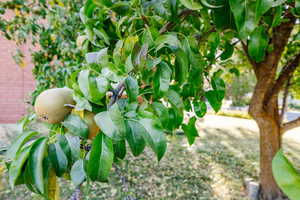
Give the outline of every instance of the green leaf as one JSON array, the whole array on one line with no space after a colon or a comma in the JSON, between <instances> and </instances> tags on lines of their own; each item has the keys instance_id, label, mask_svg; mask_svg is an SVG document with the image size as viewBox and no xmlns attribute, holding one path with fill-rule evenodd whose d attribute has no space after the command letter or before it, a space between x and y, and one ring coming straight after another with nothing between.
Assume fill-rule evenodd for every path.
<instances>
[{"instance_id":1,"label":"green leaf","mask_svg":"<svg viewBox=\"0 0 300 200\"><path fill-rule=\"evenodd\" d=\"M31 149L32 145L30 145L21 150L16 157L12 162L9 167L9 183L12 188L15 186L17 181L21 174L23 167L29 156Z\"/></svg>"},{"instance_id":2,"label":"green leaf","mask_svg":"<svg viewBox=\"0 0 300 200\"><path fill-rule=\"evenodd\" d=\"M218 100L221 101L224 99L225 95L225 83L223 79L218 76L219 75L214 74L214 76L212 78L212 82L211 82L213 89L217 92L218 96Z\"/></svg>"},{"instance_id":3,"label":"green leaf","mask_svg":"<svg viewBox=\"0 0 300 200\"><path fill-rule=\"evenodd\" d=\"M278 6L277 8L276 6L275 12L272 23L272 27L276 27L277 26L282 22L282 18L281 18L283 10L283 6Z\"/></svg>"},{"instance_id":4,"label":"green leaf","mask_svg":"<svg viewBox=\"0 0 300 200\"><path fill-rule=\"evenodd\" d=\"M97 52L91 52L86 54L85 57L88 64L95 63L99 64L103 67L107 66L109 62L108 59L109 57L107 53L108 48L104 48L99 51Z\"/></svg>"},{"instance_id":5,"label":"green leaf","mask_svg":"<svg viewBox=\"0 0 300 200\"><path fill-rule=\"evenodd\" d=\"M94 9L96 8L96 6L93 2L93 0L87 0L86 4L85 2L84 11L84 15L85 15L90 18L91 17L92 17Z\"/></svg>"},{"instance_id":6,"label":"green leaf","mask_svg":"<svg viewBox=\"0 0 300 200\"><path fill-rule=\"evenodd\" d=\"M128 126L126 135L126 139L132 152L134 156L136 156L140 155L143 151L145 147L145 141L143 137L146 134L145 130L142 125L135 121L129 120L127 120L127 126Z\"/></svg>"},{"instance_id":7,"label":"green leaf","mask_svg":"<svg viewBox=\"0 0 300 200\"><path fill-rule=\"evenodd\" d=\"M83 138L87 138L89 133L88 125L86 124L84 120L83 120L77 115L71 114L62 122L63 126L67 128L69 132L75 135L79 136Z\"/></svg>"},{"instance_id":8,"label":"green leaf","mask_svg":"<svg viewBox=\"0 0 300 200\"><path fill-rule=\"evenodd\" d=\"M195 118L197 117L193 117L189 119L189 123L187 125L185 124L184 123L182 127L185 134L188 140L189 145L192 145L194 143L195 139L198 135L198 132L195 125L197 119Z\"/></svg>"},{"instance_id":9,"label":"green leaf","mask_svg":"<svg viewBox=\"0 0 300 200\"><path fill-rule=\"evenodd\" d=\"M98 134L94 139L93 141L91 150L90 155L87 166L87 173L91 180L94 181L96 180L101 181L106 181L112 166L114 154L113 149L113 144L110 138L107 137L103 134Z\"/></svg>"},{"instance_id":10,"label":"green leaf","mask_svg":"<svg viewBox=\"0 0 300 200\"><path fill-rule=\"evenodd\" d=\"M286 2L286 0L257 0L256 5L256 11L255 18L256 22L259 22L260 19L270 8L279 6L280 5Z\"/></svg>"},{"instance_id":11,"label":"green leaf","mask_svg":"<svg viewBox=\"0 0 300 200\"><path fill-rule=\"evenodd\" d=\"M214 5L209 2L206 0L200 0L200 1L204 7L206 7L210 9L214 9L221 8L225 5Z\"/></svg>"},{"instance_id":12,"label":"green leaf","mask_svg":"<svg viewBox=\"0 0 300 200\"><path fill-rule=\"evenodd\" d=\"M220 110L222 103L222 98L220 101L218 91L214 90L210 90L206 92L205 91L205 96L207 99L210 105L211 105L215 112L218 112Z\"/></svg>"},{"instance_id":13,"label":"green leaf","mask_svg":"<svg viewBox=\"0 0 300 200\"><path fill-rule=\"evenodd\" d=\"M160 63L162 59L160 58L156 58L154 59L148 58L146 62L148 63L146 64L149 69L153 68L154 67Z\"/></svg>"},{"instance_id":14,"label":"green leaf","mask_svg":"<svg viewBox=\"0 0 300 200\"><path fill-rule=\"evenodd\" d=\"M61 176L67 171L68 165L68 159L61 147L58 143L54 143L56 144L50 144L48 150L48 155L50 159L52 165L55 171L56 175L60 177Z\"/></svg>"},{"instance_id":15,"label":"green leaf","mask_svg":"<svg viewBox=\"0 0 300 200\"><path fill-rule=\"evenodd\" d=\"M79 186L86 178L86 173L84 169L84 162L81 158L80 160L77 160L73 165L71 169L71 172L70 173L71 179L75 186Z\"/></svg>"},{"instance_id":16,"label":"green leaf","mask_svg":"<svg viewBox=\"0 0 300 200\"><path fill-rule=\"evenodd\" d=\"M217 50L220 43L220 34L217 32L213 32L209 35L208 40L208 45L209 49L207 57L212 61L216 60L215 59Z\"/></svg>"},{"instance_id":17,"label":"green leaf","mask_svg":"<svg viewBox=\"0 0 300 200\"><path fill-rule=\"evenodd\" d=\"M165 154L167 146L167 141L164 133L161 127L152 119L146 118L144 118L139 120L139 123L144 127L146 131L145 130L144 138L149 145L156 154L158 161L160 161L164 154Z\"/></svg>"},{"instance_id":18,"label":"green leaf","mask_svg":"<svg viewBox=\"0 0 300 200\"><path fill-rule=\"evenodd\" d=\"M175 67L175 76L176 80L180 85L184 82L185 82L188 77L189 67L189 60L187 54L181 49L180 49L176 52Z\"/></svg>"},{"instance_id":19,"label":"green leaf","mask_svg":"<svg viewBox=\"0 0 300 200\"><path fill-rule=\"evenodd\" d=\"M298 200L300 196L300 175L298 171L296 171L296 170L290 162L284 155L282 151L283 150L279 150L273 159L272 164L272 169L273 175L278 185L287 196L292 200Z\"/></svg>"},{"instance_id":20,"label":"green leaf","mask_svg":"<svg viewBox=\"0 0 300 200\"><path fill-rule=\"evenodd\" d=\"M85 97L90 98L91 98L89 92L89 70L84 70L80 71L78 78L78 83L81 91Z\"/></svg>"},{"instance_id":21,"label":"green leaf","mask_svg":"<svg viewBox=\"0 0 300 200\"><path fill-rule=\"evenodd\" d=\"M240 72L237 68L233 67L234 68L230 68L229 72L233 74L235 74L235 76L239 77L240 76Z\"/></svg>"},{"instance_id":22,"label":"green leaf","mask_svg":"<svg viewBox=\"0 0 300 200\"><path fill-rule=\"evenodd\" d=\"M98 78L97 76L95 80L96 82L97 88L94 89L97 90L97 91L99 98L100 99L105 96L107 91L108 91L109 87L109 81L107 80L108 79L102 76L98 76Z\"/></svg>"},{"instance_id":23,"label":"green leaf","mask_svg":"<svg viewBox=\"0 0 300 200\"><path fill-rule=\"evenodd\" d=\"M94 4L98 6L105 6L109 7L113 5L113 3L109 0L93 0Z\"/></svg>"},{"instance_id":24,"label":"green leaf","mask_svg":"<svg viewBox=\"0 0 300 200\"><path fill-rule=\"evenodd\" d=\"M168 46L172 49L177 49L181 46L180 42L175 34L173 34L169 33L169 34L160 35L155 41L156 51L157 51L166 46Z\"/></svg>"},{"instance_id":25,"label":"green leaf","mask_svg":"<svg viewBox=\"0 0 300 200\"><path fill-rule=\"evenodd\" d=\"M37 188L40 193L44 194L45 192L44 184L43 165L43 160L45 156L47 147L47 138L43 138L45 137L38 139L32 146L28 162L29 173L33 182L34 186Z\"/></svg>"},{"instance_id":26,"label":"green leaf","mask_svg":"<svg viewBox=\"0 0 300 200\"><path fill-rule=\"evenodd\" d=\"M179 94L175 91L171 89L165 94L165 95L169 102L170 102L172 106L179 110L183 110L184 109L184 105L182 100Z\"/></svg>"},{"instance_id":27,"label":"green leaf","mask_svg":"<svg viewBox=\"0 0 300 200\"><path fill-rule=\"evenodd\" d=\"M102 40L103 40L106 45L110 45L109 37L103 28L93 28L93 31L96 35L97 36Z\"/></svg>"},{"instance_id":28,"label":"green leaf","mask_svg":"<svg viewBox=\"0 0 300 200\"><path fill-rule=\"evenodd\" d=\"M160 96L161 95L165 93L169 90L169 86L171 79L172 71L168 64L165 62L161 62L157 67L157 69L154 78L154 88L156 95Z\"/></svg>"},{"instance_id":29,"label":"green leaf","mask_svg":"<svg viewBox=\"0 0 300 200\"><path fill-rule=\"evenodd\" d=\"M298 14L299 16L300 12L300 0L295 0L295 10L296 14Z\"/></svg>"},{"instance_id":30,"label":"green leaf","mask_svg":"<svg viewBox=\"0 0 300 200\"><path fill-rule=\"evenodd\" d=\"M100 128L103 133L109 137L115 140L121 140L125 137L126 131L126 127L124 119L122 114L118 106L118 104L114 104L110 109L109 111L105 111L100 113L95 116L95 121L96 123Z\"/></svg>"},{"instance_id":31,"label":"green leaf","mask_svg":"<svg viewBox=\"0 0 300 200\"><path fill-rule=\"evenodd\" d=\"M232 13L230 9L229 1L225 1L225 5L220 8L216 9L212 9L212 13L213 21L216 27L216 28L221 29L232 29L234 30L236 28L234 22L234 18Z\"/></svg>"},{"instance_id":32,"label":"green leaf","mask_svg":"<svg viewBox=\"0 0 300 200\"><path fill-rule=\"evenodd\" d=\"M102 103L101 99L104 98L109 87L109 83L107 79L103 76L96 77L90 77L90 71L88 70L83 70L79 73L78 80L78 84L80 89L84 96L94 103L97 104L102 105Z\"/></svg>"},{"instance_id":33,"label":"green leaf","mask_svg":"<svg viewBox=\"0 0 300 200\"><path fill-rule=\"evenodd\" d=\"M249 56L254 60L257 62L260 62L264 60L266 50L268 46L268 43L269 39L264 27L260 26L251 34L248 47Z\"/></svg>"},{"instance_id":34,"label":"green leaf","mask_svg":"<svg viewBox=\"0 0 300 200\"><path fill-rule=\"evenodd\" d=\"M180 1L185 7L190 9L193 10L198 10L202 8L201 4L198 3L193 0L180 0Z\"/></svg>"},{"instance_id":35,"label":"green leaf","mask_svg":"<svg viewBox=\"0 0 300 200\"><path fill-rule=\"evenodd\" d=\"M207 107L205 102L203 101L193 101L193 103L194 111L198 118L199 116L200 118L204 116L205 115L207 111Z\"/></svg>"},{"instance_id":36,"label":"green leaf","mask_svg":"<svg viewBox=\"0 0 300 200\"><path fill-rule=\"evenodd\" d=\"M74 94L73 95L73 99L74 99L76 103L75 110L79 111L84 110L92 111L92 107L87 99L78 95Z\"/></svg>"},{"instance_id":37,"label":"green leaf","mask_svg":"<svg viewBox=\"0 0 300 200\"><path fill-rule=\"evenodd\" d=\"M129 101L130 102L136 102L137 100L137 99L139 92L139 88L137 80L131 76L128 76L125 80L124 82L127 95L128 95Z\"/></svg>"},{"instance_id":38,"label":"green leaf","mask_svg":"<svg viewBox=\"0 0 300 200\"><path fill-rule=\"evenodd\" d=\"M58 144L59 144L62 150L70 162L67 163L71 164L72 160L72 156L71 149L69 145L68 141L65 136L65 133L64 135L60 134L57 134L56 136Z\"/></svg>"},{"instance_id":39,"label":"green leaf","mask_svg":"<svg viewBox=\"0 0 300 200\"><path fill-rule=\"evenodd\" d=\"M13 159L15 158L17 153L23 145L24 144L30 139L34 136L38 134L37 132L27 131L18 136L14 141L10 147L7 151L6 154L6 158L9 159Z\"/></svg>"},{"instance_id":40,"label":"green leaf","mask_svg":"<svg viewBox=\"0 0 300 200\"><path fill-rule=\"evenodd\" d=\"M72 160L74 162L80 158L80 138L78 136L74 136L69 134L66 134L64 135L67 141L68 141L68 145L70 148Z\"/></svg>"},{"instance_id":41,"label":"green leaf","mask_svg":"<svg viewBox=\"0 0 300 200\"><path fill-rule=\"evenodd\" d=\"M114 141L113 145L114 153L115 157L122 159L124 159L126 155L126 142L125 140L122 140L118 141Z\"/></svg>"},{"instance_id":42,"label":"green leaf","mask_svg":"<svg viewBox=\"0 0 300 200\"><path fill-rule=\"evenodd\" d=\"M154 108L155 113L158 117L161 122L162 125L165 126L169 123L169 115L168 108L165 107L162 103L158 102L153 102L152 104L153 110Z\"/></svg>"},{"instance_id":43,"label":"green leaf","mask_svg":"<svg viewBox=\"0 0 300 200\"><path fill-rule=\"evenodd\" d=\"M123 49L122 51L124 42L123 40L119 40L116 44L113 52L113 60L116 65L119 65L121 61L122 57L124 57L123 52L124 54L124 50Z\"/></svg>"},{"instance_id":44,"label":"green leaf","mask_svg":"<svg viewBox=\"0 0 300 200\"><path fill-rule=\"evenodd\" d=\"M241 38L241 39L246 40L247 38L250 34L256 28L257 24L255 18L256 1L238 0L229 0L230 8L234 16L236 26L238 31Z\"/></svg>"},{"instance_id":45,"label":"green leaf","mask_svg":"<svg viewBox=\"0 0 300 200\"><path fill-rule=\"evenodd\" d=\"M225 48L220 57L222 59L220 60L225 60L231 57L234 51L234 46L232 45L228 42L227 41L225 45L224 49Z\"/></svg>"},{"instance_id":46,"label":"green leaf","mask_svg":"<svg viewBox=\"0 0 300 200\"><path fill-rule=\"evenodd\" d=\"M148 44L146 43L141 46L137 43L136 43L132 51L131 57L133 66L137 67L141 67L145 65L146 64L146 60L148 49Z\"/></svg>"}]
</instances>

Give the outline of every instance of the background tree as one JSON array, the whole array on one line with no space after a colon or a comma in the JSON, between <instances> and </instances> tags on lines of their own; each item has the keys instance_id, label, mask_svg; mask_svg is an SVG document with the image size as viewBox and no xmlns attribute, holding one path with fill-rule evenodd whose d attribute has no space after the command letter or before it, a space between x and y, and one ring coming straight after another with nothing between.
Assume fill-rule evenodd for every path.
<instances>
[{"instance_id":1,"label":"background tree","mask_svg":"<svg viewBox=\"0 0 300 200\"><path fill-rule=\"evenodd\" d=\"M77 33L85 28L80 20L78 13L83 4L82 0L69 1L65 0L59 1L33 1L13 0L11 1L4 1L0 2L0 29L3 35L9 40L15 41L17 45L27 44L31 46L31 60L34 65L33 73L36 84L36 88L32 95L32 104L37 95L46 89L54 87L63 87L65 84L65 78L71 74L74 70L79 68L84 59L84 52L76 46ZM23 66L23 53L19 49L13 57L17 64Z\"/></svg>"}]
</instances>

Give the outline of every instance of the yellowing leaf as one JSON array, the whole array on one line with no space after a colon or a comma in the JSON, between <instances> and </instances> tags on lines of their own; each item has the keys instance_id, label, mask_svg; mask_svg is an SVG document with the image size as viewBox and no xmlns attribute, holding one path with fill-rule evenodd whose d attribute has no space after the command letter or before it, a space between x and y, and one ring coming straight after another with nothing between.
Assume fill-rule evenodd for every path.
<instances>
[{"instance_id":1,"label":"yellowing leaf","mask_svg":"<svg viewBox=\"0 0 300 200\"><path fill-rule=\"evenodd\" d=\"M80 116L80 118L84 119L84 110L77 110L73 109L72 112L74 114Z\"/></svg>"},{"instance_id":2,"label":"yellowing leaf","mask_svg":"<svg viewBox=\"0 0 300 200\"><path fill-rule=\"evenodd\" d=\"M21 16L21 14L19 9L15 9L14 11L16 16L19 17Z\"/></svg>"}]
</instances>

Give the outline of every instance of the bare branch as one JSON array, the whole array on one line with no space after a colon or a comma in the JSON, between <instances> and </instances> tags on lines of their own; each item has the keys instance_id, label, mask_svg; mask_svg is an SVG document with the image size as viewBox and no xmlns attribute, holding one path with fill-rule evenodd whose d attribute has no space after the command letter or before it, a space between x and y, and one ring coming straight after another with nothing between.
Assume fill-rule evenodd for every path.
<instances>
[{"instance_id":1,"label":"bare branch","mask_svg":"<svg viewBox=\"0 0 300 200\"><path fill-rule=\"evenodd\" d=\"M293 73L297 68L299 66L300 60L300 52L299 52L294 59L290 62L281 70L280 74L273 87L269 95L269 97L273 97L271 96L278 94L283 87L284 87L284 83L291 77Z\"/></svg>"},{"instance_id":2,"label":"bare branch","mask_svg":"<svg viewBox=\"0 0 300 200\"><path fill-rule=\"evenodd\" d=\"M300 127L300 117L296 119L289 122L283 124L282 129L282 133L286 132L287 131L295 128Z\"/></svg>"}]
</instances>

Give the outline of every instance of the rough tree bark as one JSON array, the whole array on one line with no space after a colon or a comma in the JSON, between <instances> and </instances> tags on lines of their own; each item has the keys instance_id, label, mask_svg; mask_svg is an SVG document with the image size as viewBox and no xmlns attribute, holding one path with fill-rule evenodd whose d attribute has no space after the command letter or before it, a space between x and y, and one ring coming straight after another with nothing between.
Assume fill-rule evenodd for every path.
<instances>
[{"instance_id":1,"label":"rough tree bark","mask_svg":"<svg viewBox=\"0 0 300 200\"><path fill-rule=\"evenodd\" d=\"M256 122L259 128L260 136L260 199L269 200L282 199L283 194L277 185L272 174L272 160L274 156L281 147L281 137L285 129L283 127L288 126L285 124L281 124L280 115L278 105L278 93L283 89L284 85L291 76L299 64L300 54L299 54L289 63L283 68L277 78L278 65L283 51L288 42L288 39L295 24L295 20L291 15L287 16L290 20L275 28L272 35L270 42L274 47L273 51L267 54L264 61L260 63L253 62L249 56L247 50L247 45L243 43L243 48L254 70L257 80L249 108L249 113Z\"/></svg>"}]
</instances>

